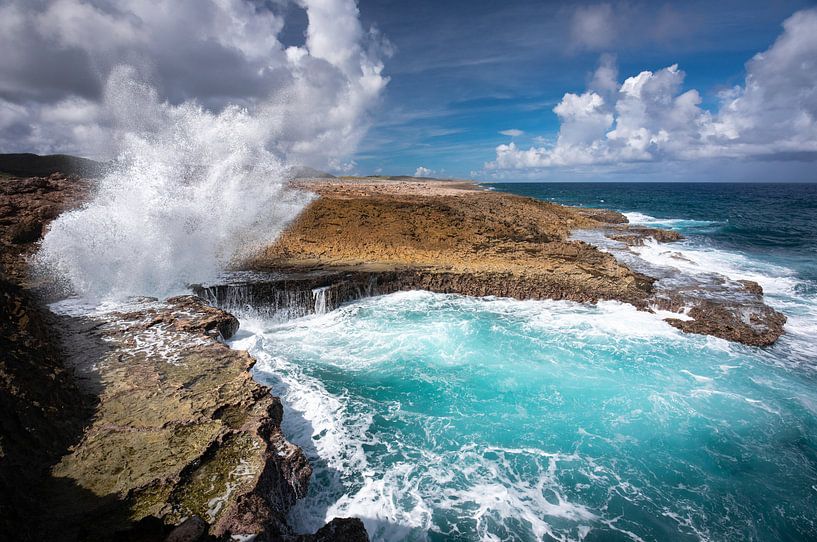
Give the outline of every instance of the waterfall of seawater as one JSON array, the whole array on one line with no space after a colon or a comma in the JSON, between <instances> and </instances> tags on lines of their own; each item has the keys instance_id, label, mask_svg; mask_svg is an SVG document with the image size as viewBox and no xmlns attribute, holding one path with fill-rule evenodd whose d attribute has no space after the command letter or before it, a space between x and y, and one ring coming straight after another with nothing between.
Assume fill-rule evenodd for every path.
<instances>
[{"instance_id":1,"label":"waterfall of seawater","mask_svg":"<svg viewBox=\"0 0 817 542\"><path fill-rule=\"evenodd\" d=\"M314 298L314 312L319 315L327 313L327 296L330 292L330 287L321 287L311 290Z\"/></svg>"}]
</instances>

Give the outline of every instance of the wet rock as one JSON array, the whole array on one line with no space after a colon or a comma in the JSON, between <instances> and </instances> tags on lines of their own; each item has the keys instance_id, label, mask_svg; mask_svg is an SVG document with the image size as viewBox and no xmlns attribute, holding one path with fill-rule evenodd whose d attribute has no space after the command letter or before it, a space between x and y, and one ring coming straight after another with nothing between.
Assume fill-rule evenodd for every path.
<instances>
[{"instance_id":1,"label":"wet rock","mask_svg":"<svg viewBox=\"0 0 817 542\"><path fill-rule=\"evenodd\" d=\"M743 285L745 291L751 294L758 296L762 296L764 292L762 286L755 281L747 280L740 280L739 283Z\"/></svg>"},{"instance_id":2,"label":"wet rock","mask_svg":"<svg viewBox=\"0 0 817 542\"><path fill-rule=\"evenodd\" d=\"M304 536L297 538L298 542L368 542L369 538L365 529L363 522L357 518L335 518L319 530L313 535Z\"/></svg>"},{"instance_id":3,"label":"wet rock","mask_svg":"<svg viewBox=\"0 0 817 542\"><path fill-rule=\"evenodd\" d=\"M708 335L753 346L770 346L784 333L785 315L764 304L762 290L759 284L749 281L741 281L733 282L723 279L720 283L716 282L688 286L671 290L660 288L651 300L650 306L655 309L684 314L684 318L667 318L666 321L675 327L686 332Z\"/></svg>"},{"instance_id":4,"label":"wet rock","mask_svg":"<svg viewBox=\"0 0 817 542\"><path fill-rule=\"evenodd\" d=\"M617 211L606 209L595 209L583 208L578 211L584 216L602 223L609 224L626 224L629 222L625 215Z\"/></svg>"},{"instance_id":5,"label":"wet rock","mask_svg":"<svg viewBox=\"0 0 817 542\"><path fill-rule=\"evenodd\" d=\"M19 222L11 228L9 237L12 243L17 244L21 244L32 243L36 241L41 237L43 229L42 223L36 219L27 218Z\"/></svg>"},{"instance_id":6,"label":"wet rock","mask_svg":"<svg viewBox=\"0 0 817 542\"><path fill-rule=\"evenodd\" d=\"M184 521L172 530L165 540L165 542L198 542L205 538L208 528L208 523L199 517L194 515Z\"/></svg>"},{"instance_id":7,"label":"wet rock","mask_svg":"<svg viewBox=\"0 0 817 542\"><path fill-rule=\"evenodd\" d=\"M677 241L684 238L679 232L664 229L629 226L620 233L609 233L607 236L611 239L622 242L630 246L644 246L646 239L653 239L658 242L664 243Z\"/></svg>"},{"instance_id":8,"label":"wet rock","mask_svg":"<svg viewBox=\"0 0 817 542\"><path fill-rule=\"evenodd\" d=\"M787 319L783 314L765 305L747 307L728 303L706 300L700 302L689 310L687 314L692 320L667 319L666 321L675 327L687 332L709 335L753 346L768 346L774 343L782 334L784 325Z\"/></svg>"}]
</instances>

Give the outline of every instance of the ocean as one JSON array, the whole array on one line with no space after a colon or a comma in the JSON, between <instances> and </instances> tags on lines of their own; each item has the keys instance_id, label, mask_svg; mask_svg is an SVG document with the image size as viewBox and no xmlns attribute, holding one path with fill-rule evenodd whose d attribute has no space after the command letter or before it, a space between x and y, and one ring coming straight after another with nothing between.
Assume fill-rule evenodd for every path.
<instances>
[{"instance_id":1,"label":"ocean","mask_svg":"<svg viewBox=\"0 0 817 542\"><path fill-rule=\"evenodd\" d=\"M763 285L767 302L787 315L786 334L771 348L756 348L678 331L656 316L615 301L589 305L560 301L528 301L408 292L359 300L328 313L284 322L245 318L232 346L249 350L258 361L254 376L284 399L284 432L306 451L315 468L308 496L294 507L290 519L299 531L312 532L333 516L361 516L372 540L489 541L577 540L594 541L639 540L817 540L817 185L782 184L497 184L490 187L558 203L620 210L634 223L679 230L687 239L671 245L649 244L635 248L637 257L655 266L676 266L688 273L719 273L734 279L752 279Z\"/></svg>"}]
</instances>

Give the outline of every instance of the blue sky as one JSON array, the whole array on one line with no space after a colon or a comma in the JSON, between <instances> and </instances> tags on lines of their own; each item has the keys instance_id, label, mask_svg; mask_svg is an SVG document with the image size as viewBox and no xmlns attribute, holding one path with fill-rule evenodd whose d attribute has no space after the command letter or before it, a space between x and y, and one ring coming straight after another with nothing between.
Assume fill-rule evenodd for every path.
<instances>
[{"instance_id":1,"label":"blue sky","mask_svg":"<svg viewBox=\"0 0 817 542\"><path fill-rule=\"evenodd\" d=\"M254 130L284 163L307 165L337 173L424 175L488 180L625 181L817 181L817 0L652 2L639 0L575 2L455 0L63 0L0 0L0 67L0 152L71 153L105 160L118 154L128 133L151 129L150 110L135 118L124 105L145 98L167 114L184 119L187 108L202 108L223 124L237 107L247 115L234 118L231 127Z\"/></svg>"},{"instance_id":2,"label":"blue sky","mask_svg":"<svg viewBox=\"0 0 817 542\"><path fill-rule=\"evenodd\" d=\"M797 11L815 4L801 1L755 2L630 2L609 4L606 34L595 42L585 43L570 34L577 10L600 4L510 1L506 2L361 1L362 21L376 25L394 46L394 54L387 59L385 73L391 78L371 130L362 142L355 159L361 173L413 174L420 165L442 176L491 178L482 166L495 158L495 147L513 140L522 148L556 139L560 123L553 109L566 92L583 92L603 53L615 56L620 80L646 70L654 71L675 64L686 74L682 88L699 90L703 108L716 109L719 91L744 83L746 61L771 46L782 30L781 23ZM797 163L723 158L706 164L621 164L589 169L555 168L501 172L504 179L652 180L693 178L697 180L765 180L816 180L814 162ZM514 139L499 132L514 129L525 132Z\"/></svg>"}]
</instances>

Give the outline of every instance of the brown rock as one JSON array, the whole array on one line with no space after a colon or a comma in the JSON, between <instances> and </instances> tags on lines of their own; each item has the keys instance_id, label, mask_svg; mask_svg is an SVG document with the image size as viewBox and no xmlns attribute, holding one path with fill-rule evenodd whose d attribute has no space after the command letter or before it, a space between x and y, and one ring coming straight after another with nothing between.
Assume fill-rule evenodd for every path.
<instances>
[{"instance_id":1,"label":"brown rock","mask_svg":"<svg viewBox=\"0 0 817 542\"><path fill-rule=\"evenodd\" d=\"M453 292L469 295L494 295L524 298L547 298L593 301L600 299L618 299L643 305L651 290L650 280L629 270L610 256L585 243L568 240L574 228L598 227L600 222L585 215L586 211L508 194L481 190L440 181L419 183L377 183L332 180L303 185L319 192L321 197L312 202L274 244L245 266L250 269L304 272L320 267L328 272L353 270L401 273L398 289L420 287L434 291ZM395 281L384 276L382 283Z\"/></svg>"},{"instance_id":2,"label":"brown rock","mask_svg":"<svg viewBox=\"0 0 817 542\"><path fill-rule=\"evenodd\" d=\"M15 283L27 285L30 281L27 259L36 249L35 243L42 236L50 221L64 211L80 204L87 196L90 190L90 182L81 179L55 174L48 177L19 178L8 178L0 177L0 249L0 267Z\"/></svg>"},{"instance_id":3,"label":"brown rock","mask_svg":"<svg viewBox=\"0 0 817 542\"><path fill-rule=\"evenodd\" d=\"M605 224L627 224L628 220L625 215L617 211L606 209L601 209L583 208L578 211L584 216Z\"/></svg>"},{"instance_id":4,"label":"brown rock","mask_svg":"<svg viewBox=\"0 0 817 542\"><path fill-rule=\"evenodd\" d=\"M629 226L620 233L612 233L608 234L608 238L622 242L630 246L640 246L644 245L646 239L651 238L662 243L677 241L683 239L682 235L676 231L654 228L649 228L633 226Z\"/></svg>"},{"instance_id":5,"label":"brown rock","mask_svg":"<svg viewBox=\"0 0 817 542\"><path fill-rule=\"evenodd\" d=\"M688 315L694 320L667 319L667 322L677 328L687 332L709 335L753 346L768 346L774 343L782 334L784 325L787 319L783 314L765 305L760 305L749 308L743 306L731 304L727 302L704 301L689 310Z\"/></svg>"},{"instance_id":6,"label":"brown rock","mask_svg":"<svg viewBox=\"0 0 817 542\"><path fill-rule=\"evenodd\" d=\"M172 530L165 540L168 542L197 542L201 540L207 535L208 525L204 520L197 516L193 515Z\"/></svg>"},{"instance_id":7,"label":"brown rock","mask_svg":"<svg viewBox=\"0 0 817 542\"><path fill-rule=\"evenodd\" d=\"M655 279L633 271L591 245L568 239L575 228L603 228L612 237L632 245L642 244L647 237L666 243L683 239L677 231L623 225L627 218L615 211L570 208L502 193L490 192L444 182L410 183L369 182L353 179L312 182L303 181L301 185L320 194L272 246L246 265L248 269L285 272L289 277L304 276L302 287L285 286L286 291L298 290L302 312L313 311L310 288L327 286L329 308L364 295L414 289L478 296L494 295L524 299L564 299L582 302L616 299L646 310L651 306L676 311L694 305L693 322L673 321L674 326L689 332L702 333L754 345L770 344L782 333L785 317L764 304L757 285L743 284L749 298L716 303L692 289L684 292L655 292ZM281 285L243 285L253 291L254 303L278 304L275 294ZM225 291L213 290L214 302L227 299ZM741 319L742 314L752 314L746 322Z\"/></svg>"},{"instance_id":8,"label":"brown rock","mask_svg":"<svg viewBox=\"0 0 817 542\"><path fill-rule=\"evenodd\" d=\"M741 280L737 282L742 284L745 291L751 294L758 296L762 296L764 292L762 286L755 281L747 280Z\"/></svg>"},{"instance_id":9,"label":"brown rock","mask_svg":"<svg viewBox=\"0 0 817 542\"><path fill-rule=\"evenodd\" d=\"M13 244L21 244L32 243L36 241L41 237L43 229L42 223L38 220L30 218L22 220L10 229L10 239Z\"/></svg>"}]
</instances>

